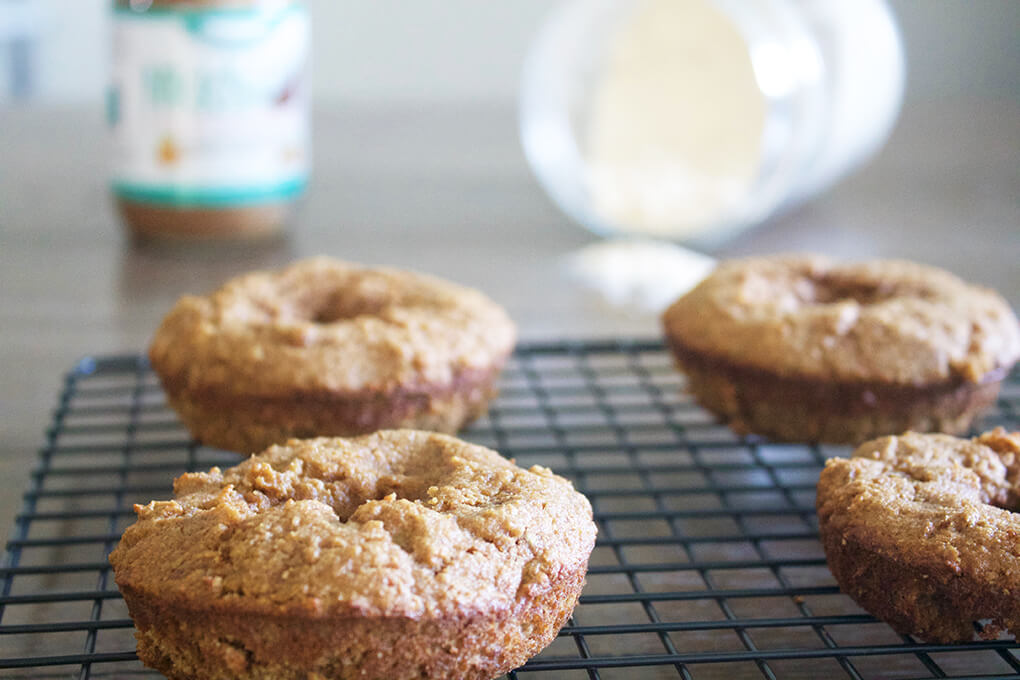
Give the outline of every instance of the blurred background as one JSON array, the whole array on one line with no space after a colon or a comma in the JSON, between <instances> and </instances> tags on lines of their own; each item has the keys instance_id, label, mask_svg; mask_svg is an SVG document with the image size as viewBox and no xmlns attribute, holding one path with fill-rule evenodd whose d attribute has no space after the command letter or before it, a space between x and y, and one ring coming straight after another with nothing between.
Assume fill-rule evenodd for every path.
<instances>
[{"instance_id":1,"label":"blurred background","mask_svg":"<svg viewBox=\"0 0 1020 680\"><path fill-rule=\"evenodd\" d=\"M473 0L307 0L312 19L313 163L309 192L285 240L263 248L160 252L132 247L113 208L107 171L111 151L103 111L111 48L110 0L0 0L0 414L0 474L20 481L28 460L17 460L39 443L62 373L85 353L142 352L160 319L182 293L207 291L232 275L318 253L427 271L485 290L507 307L527 339L618 335L654 338L659 332L656 315L609 308L571 284L563 260L599 239L569 219L545 196L525 160L518 133L517 95L527 50L555 3L539 0L492 3ZM715 258L791 250L816 250L844 257L904 257L944 267L1020 302L1020 67L1020 3L1016 0L889 0L905 41L907 72L903 109L886 147L864 168L796 211L778 216L710 251Z\"/></svg>"},{"instance_id":2,"label":"blurred background","mask_svg":"<svg viewBox=\"0 0 1020 680\"><path fill-rule=\"evenodd\" d=\"M506 102L515 99L521 66L528 45L553 3L543 0L517 0L511 3L486 3L473 0L421 0L409 3L398 0L307 0L313 19L314 90L319 105L348 102L429 104L469 101ZM909 72L906 99L911 106L933 99L977 94L1020 98L1020 3L1013 0L889 0L905 39ZM44 105L79 105L100 107L108 72L110 13L108 0L0 0L0 106L21 100Z\"/></svg>"}]
</instances>

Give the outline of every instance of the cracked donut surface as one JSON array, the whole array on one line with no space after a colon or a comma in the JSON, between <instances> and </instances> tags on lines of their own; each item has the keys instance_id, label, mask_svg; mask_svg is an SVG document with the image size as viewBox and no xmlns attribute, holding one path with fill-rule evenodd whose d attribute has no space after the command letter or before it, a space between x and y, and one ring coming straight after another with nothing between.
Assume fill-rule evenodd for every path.
<instances>
[{"instance_id":1,"label":"cracked donut surface","mask_svg":"<svg viewBox=\"0 0 1020 680\"><path fill-rule=\"evenodd\" d=\"M1009 433L999 428L971 440L938 434L908 434L881 438L861 444L850 459L836 458L827 461L819 482L817 504L821 537L829 566L840 587L868 611L891 624L899 632L942 643L972 640L975 621L988 620L982 634L993 639L1005 628L1015 637L1020 633L1020 432Z\"/></svg>"},{"instance_id":2,"label":"cracked donut surface","mask_svg":"<svg viewBox=\"0 0 1020 680\"><path fill-rule=\"evenodd\" d=\"M484 412L495 391L495 382L515 342L516 328L503 309L478 291L426 275L392 269L365 267L325 257L305 259L282 269L239 276L207 296L183 296L163 320L149 348L149 358L164 387L169 402L196 439L210 445L248 454L292 437L345 436L404 426L452 433Z\"/></svg>"},{"instance_id":3,"label":"cracked donut surface","mask_svg":"<svg viewBox=\"0 0 1020 680\"><path fill-rule=\"evenodd\" d=\"M441 434L400 429L354 438L296 440L272 447L230 469L183 475L175 481L175 499L136 507L138 517L109 558L137 629L139 657L171 678L491 678L517 666L551 642L576 604L596 534L589 504L567 481L538 466L526 471L487 449Z\"/></svg>"},{"instance_id":4,"label":"cracked donut surface","mask_svg":"<svg viewBox=\"0 0 1020 680\"><path fill-rule=\"evenodd\" d=\"M1020 328L1011 307L996 292L969 284L941 269L895 259L842 264L821 256L793 255L740 259L722 263L709 277L665 311L662 320L667 340L697 400L741 433L753 432L784 440L856 443L875 436L912 430L956 433L965 431L977 414L993 402L1003 379L1020 356Z\"/></svg>"}]
</instances>

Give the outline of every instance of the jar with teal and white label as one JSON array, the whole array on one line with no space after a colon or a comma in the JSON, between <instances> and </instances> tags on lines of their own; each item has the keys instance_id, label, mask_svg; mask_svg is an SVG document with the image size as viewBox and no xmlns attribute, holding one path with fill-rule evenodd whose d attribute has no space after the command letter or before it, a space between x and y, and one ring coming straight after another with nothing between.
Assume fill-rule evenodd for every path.
<instances>
[{"instance_id":1,"label":"jar with teal and white label","mask_svg":"<svg viewBox=\"0 0 1020 680\"><path fill-rule=\"evenodd\" d=\"M293 202L306 188L310 158L307 64L309 49L309 20L304 4L293 0L116 0L113 11L113 68L107 106L114 147L112 188L122 215L133 235L142 237L201 239L258 237L278 233L287 221Z\"/></svg>"}]
</instances>

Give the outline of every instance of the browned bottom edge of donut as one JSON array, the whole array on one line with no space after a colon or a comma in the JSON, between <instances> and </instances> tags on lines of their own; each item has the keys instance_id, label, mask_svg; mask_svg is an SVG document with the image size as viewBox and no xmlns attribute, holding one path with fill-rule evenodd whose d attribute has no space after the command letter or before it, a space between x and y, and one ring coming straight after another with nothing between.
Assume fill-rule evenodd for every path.
<instances>
[{"instance_id":1,"label":"browned bottom edge of donut","mask_svg":"<svg viewBox=\"0 0 1020 680\"><path fill-rule=\"evenodd\" d=\"M852 537L833 532L821 526L821 539L829 568L841 590L872 615L888 624L899 633L914 635L926 641L945 644L972 640L975 634L974 621L991 620L991 625L985 628L994 638L1000 631L1008 631L1015 637L1020 629L1020 592L990 592L966 577L951 573L949 565L933 563L927 569L916 554L908 562L883 555L862 545Z\"/></svg>"},{"instance_id":2,"label":"browned bottom edge of donut","mask_svg":"<svg viewBox=\"0 0 1020 680\"><path fill-rule=\"evenodd\" d=\"M878 436L901 433L907 430L956 434L966 432L976 417L994 403L1000 388L1002 378L981 383L954 382L923 386L913 386L876 382L840 382L786 377L693 352L671 340L671 349L687 379L687 388L702 406L720 418L739 434L755 433L780 441L812 441L855 444Z\"/></svg>"},{"instance_id":3,"label":"browned bottom edge of donut","mask_svg":"<svg viewBox=\"0 0 1020 680\"><path fill-rule=\"evenodd\" d=\"M174 680L230 680L241 677L263 680L367 680L423 680L429 678L456 678L466 680L489 680L517 667L551 643L572 612L583 587L586 564L582 563L575 571L566 570L539 596L519 597L514 608L493 613L452 616L438 619L380 618L318 618L255 616L250 614L181 609L124 587L120 587L137 629L138 657L146 664Z\"/></svg>"},{"instance_id":4,"label":"browned bottom edge of donut","mask_svg":"<svg viewBox=\"0 0 1020 680\"><path fill-rule=\"evenodd\" d=\"M407 428L448 433L456 432L485 413L489 403L497 394L497 383L502 367L502 363L491 369L461 372L450 385L425 385L387 390L368 390L348 393L300 392L269 397L190 389L171 379L163 380L168 402L195 439L206 445L247 454L260 451L273 444L283 443L289 439L323 436L351 436L370 433L378 430Z\"/></svg>"}]
</instances>

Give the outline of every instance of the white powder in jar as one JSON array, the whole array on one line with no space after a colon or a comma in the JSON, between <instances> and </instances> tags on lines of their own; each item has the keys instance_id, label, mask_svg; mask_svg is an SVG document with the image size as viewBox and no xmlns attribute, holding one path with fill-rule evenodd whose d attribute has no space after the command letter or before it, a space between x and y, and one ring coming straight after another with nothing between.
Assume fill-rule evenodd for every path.
<instances>
[{"instance_id":1,"label":"white powder in jar","mask_svg":"<svg viewBox=\"0 0 1020 680\"><path fill-rule=\"evenodd\" d=\"M678 237L692 236L705 229L740 200L758 174L766 101L756 81L747 45L730 18L709 3L698 0L649 0L641 3L613 38L603 76L596 88L588 133L587 176L595 212L609 223L623 227L631 233Z\"/></svg>"},{"instance_id":2,"label":"white powder in jar","mask_svg":"<svg viewBox=\"0 0 1020 680\"><path fill-rule=\"evenodd\" d=\"M619 0L616 6L629 8L610 35L600 75L594 83L583 138L584 173L590 211L597 230L708 242L754 223L819 193L876 152L890 133L902 99L904 67L901 38L885 0Z\"/></svg>"}]
</instances>

